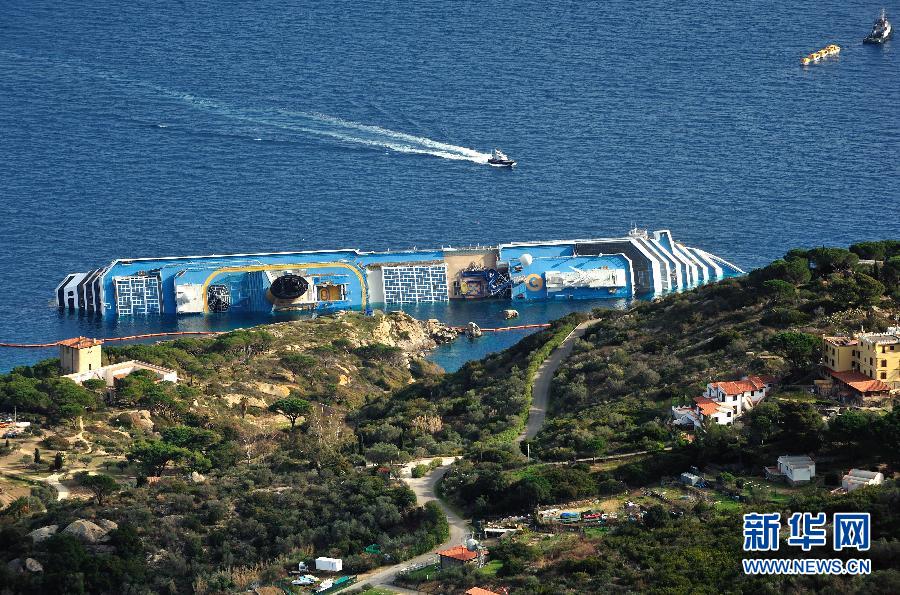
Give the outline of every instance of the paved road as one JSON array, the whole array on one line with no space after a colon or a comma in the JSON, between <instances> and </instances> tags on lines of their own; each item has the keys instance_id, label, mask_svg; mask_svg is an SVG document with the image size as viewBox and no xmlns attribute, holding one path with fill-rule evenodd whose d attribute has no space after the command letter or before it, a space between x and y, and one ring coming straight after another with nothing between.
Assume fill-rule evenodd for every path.
<instances>
[{"instance_id":1,"label":"paved road","mask_svg":"<svg viewBox=\"0 0 900 595\"><path fill-rule=\"evenodd\" d=\"M431 461L427 459L414 461L406 465L402 472L402 479L416 494L418 504L423 505L430 501L436 501L447 518L450 529L450 535L448 539L434 550L444 549L463 543L469 531L468 523L446 505L441 499L437 498L436 487L440 480L449 470L450 466L456 457L434 457L443 459L444 464L423 478L412 478L410 472L412 467L417 464ZM380 569L366 575L360 575L358 581L360 585L367 583L373 585L390 585L399 571L410 566L435 562L437 557L432 551L395 565ZM414 593L414 591L391 587L399 592L406 593Z\"/></svg>"},{"instance_id":2,"label":"paved road","mask_svg":"<svg viewBox=\"0 0 900 595\"><path fill-rule=\"evenodd\" d=\"M535 375L532 398L532 404L529 411L529 415L525 430L517 437L516 442L520 443L524 440L534 438L538 433L544 424L548 405L550 384L556 371L565 359L570 355L577 340L583 336L588 328L597 323L599 319L592 319L579 324L564 340L539 367Z\"/></svg>"}]
</instances>

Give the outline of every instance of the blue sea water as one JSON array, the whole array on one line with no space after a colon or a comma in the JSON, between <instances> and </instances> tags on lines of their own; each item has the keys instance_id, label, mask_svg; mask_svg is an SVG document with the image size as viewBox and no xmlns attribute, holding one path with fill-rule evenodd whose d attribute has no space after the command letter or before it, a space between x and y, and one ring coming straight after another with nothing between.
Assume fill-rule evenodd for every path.
<instances>
[{"instance_id":1,"label":"blue sea water","mask_svg":"<svg viewBox=\"0 0 900 595\"><path fill-rule=\"evenodd\" d=\"M645 1L472 3L142 1L85 3L1 0L0 19L0 341L51 341L74 335L111 336L145 331L238 326L260 320L100 320L59 313L48 305L55 286L68 272L86 270L120 257L351 247L372 249L578 237L621 235L631 224L672 229L677 238L751 269L795 246L836 245L900 235L899 38L881 47L860 44L881 5L863 1L654 3ZM450 366L516 339L498 334L473 350L460 343L441 362ZM497 170L480 163L492 146L500 146L520 163L514 171ZM840 56L803 69L798 58L831 42L843 46ZM0 370L52 355L52 351L0 351ZM491 319L495 305L465 306L438 317ZM535 320L560 313L549 306L525 314ZM900 26L900 3L887 2L888 15Z\"/></svg>"}]
</instances>

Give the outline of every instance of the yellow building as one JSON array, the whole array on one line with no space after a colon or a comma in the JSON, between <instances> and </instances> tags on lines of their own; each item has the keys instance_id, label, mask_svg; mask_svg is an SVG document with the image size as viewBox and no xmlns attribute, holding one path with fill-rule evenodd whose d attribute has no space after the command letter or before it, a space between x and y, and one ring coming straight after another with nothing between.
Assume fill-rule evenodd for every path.
<instances>
[{"instance_id":1,"label":"yellow building","mask_svg":"<svg viewBox=\"0 0 900 595\"><path fill-rule=\"evenodd\" d=\"M861 333L851 337L823 337L823 365L835 372L855 371L870 379L882 381L895 389L900 388L900 328L894 328L885 333Z\"/></svg>"},{"instance_id":2,"label":"yellow building","mask_svg":"<svg viewBox=\"0 0 900 595\"><path fill-rule=\"evenodd\" d=\"M871 378L883 381L894 388L900 387L900 329L891 329L898 332L893 332L874 334L865 334L859 336L858 354L857 359L860 372Z\"/></svg>"},{"instance_id":3,"label":"yellow building","mask_svg":"<svg viewBox=\"0 0 900 595\"><path fill-rule=\"evenodd\" d=\"M847 337L833 337L823 336L823 365L833 371L840 372L856 370L855 366L858 342L858 339Z\"/></svg>"},{"instance_id":4,"label":"yellow building","mask_svg":"<svg viewBox=\"0 0 900 595\"><path fill-rule=\"evenodd\" d=\"M65 340L58 343L59 349L60 366L63 374L76 374L101 369L101 350L102 340L80 337Z\"/></svg>"}]
</instances>

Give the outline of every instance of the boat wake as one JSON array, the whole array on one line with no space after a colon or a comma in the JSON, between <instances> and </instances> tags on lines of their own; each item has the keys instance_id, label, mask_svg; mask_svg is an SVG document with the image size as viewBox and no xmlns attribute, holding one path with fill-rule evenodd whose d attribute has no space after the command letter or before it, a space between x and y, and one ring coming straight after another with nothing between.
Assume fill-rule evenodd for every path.
<instances>
[{"instance_id":1,"label":"boat wake","mask_svg":"<svg viewBox=\"0 0 900 595\"><path fill-rule=\"evenodd\" d=\"M341 141L352 144L385 149L400 153L428 155L446 159L486 164L491 155L476 150L372 125L351 121L321 113L277 109L239 108L220 102L187 94L173 93L193 107L216 112L220 115L249 123Z\"/></svg>"},{"instance_id":2,"label":"boat wake","mask_svg":"<svg viewBox=\"0 0 900 595\"><path fill-rule=\"evenodd\" d=\"M0 57L23 60L76 72L83 76L102 79L121 88L126 92L138 88L182 103L193 109L234 120L242 121L255 127L253 140L261 140L259 126L335 140L354 145L390 150L399 153L428 155L453 160L487 164L490 154L467 148L377 126L348 120L317 112L294 111L274 108L245 107L170 89L150 82L135 80L118 73L105 71L73 61L23 55L5 50L0 50ZM158 128L171 128L170 124L158 123Z\"/></svg>"}]
</instances>

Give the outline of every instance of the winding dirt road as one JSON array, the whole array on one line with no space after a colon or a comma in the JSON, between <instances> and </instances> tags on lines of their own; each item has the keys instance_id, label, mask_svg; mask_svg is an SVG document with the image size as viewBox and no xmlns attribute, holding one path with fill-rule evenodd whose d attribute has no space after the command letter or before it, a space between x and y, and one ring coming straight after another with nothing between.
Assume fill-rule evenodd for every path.
<instances>
[{"instance_id":1,"label":"winding dirt road","mask_svg":"<svg viewBox=\"0 0 900 595\"><path fill-rule=\"evenodd\" d=\"M456 457L432 457L443 459L443 465L439 467L423 478L412 478L411 473L412 467L420 463L429 463L433 458L417 460L406 465L402 471L402 479L416 494L418 505L423 505L430 501L435 501L446 516L448 521L450 532L449 538L443 543L436 547L435 550L445 549L463 543L469 531L468 522L447 506L442 500L437 497L436 488L440 480L449 470ZM374 586L381 585L390 585L401 570L412 566L429 564L436 561L437 557L432 551L391 566L376 570L369 574L359 576L358 583L362 585L367 583ZM391 586L395 590L406 593L415 592Z\"/></svg>"},{"instance_id":2,"label":"winding dirt road","mask_svg":"<svg viewBox=\"0 0 900 595\"><path fill-rule=\"evenodd\" d=\"M517 445L524 440L533 438L541 429L545 421L549 397L550 384L555 373L562 363L571 353L577 340L583 336L588 328L600 320L592 319L579 324L563 341L540 366L535 375L532 402L526 427L516 440ZM436 496L436 486L447 472L455 459L451 457L432 457L443 459L444 464L423 478L412 478L410 471L415 464L431 462L430 458L411 462L404 467L401 478L416 494L418 504L422 505L429 501L436 501L446 516L450 527L450 538L435 549L439 550L463 543L469 531L468 523ZM436 561L436 554L429 552L403 562L359 576L358 585L364 584L389 586L402 594L415 592L392 586L392 582L400 571L411 566L424 565Z\"/></svg>"},{"instance_id":3,"label":"winding dirt road","mask_svg":"<svg viewBox=\"0 0 900 595\"><path fill-rule=\"evenodd\" d=\"M577 340L583 336L589 327L599 322L599 319L592 319L579 324L563 341L540 366L535 375L533 387L532 404L529 410L529 417L524 431L517 437L516 442L518 444L525 440L534 438L542 427L545 421L549 398L549 391L552 380L557 370L562 363L571 353Z\"/></svg>"}]
</instances>

